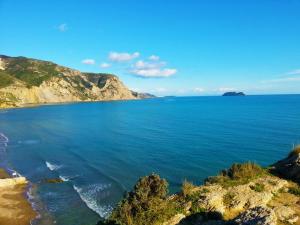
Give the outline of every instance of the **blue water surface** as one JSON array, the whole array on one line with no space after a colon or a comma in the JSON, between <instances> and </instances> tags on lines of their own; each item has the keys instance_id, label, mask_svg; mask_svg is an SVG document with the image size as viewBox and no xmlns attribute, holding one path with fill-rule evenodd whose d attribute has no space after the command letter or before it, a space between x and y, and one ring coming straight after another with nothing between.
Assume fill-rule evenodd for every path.
<instances>
[{"instance_id":1,"label":"blue water surface","mask_svg":"<svg viewBox=\"0 0 300 225\"><path fill-rule=\"evenodd\" d=\"M2 161L7 163L12 168L28 178L37 188L37 195L52 218L58 225L94 225L102 217L106 217L114 206L122 197L126 190L130 190L139 177L155 172L168 180L171 192L179 191L182 180L186 179L200 185L205 177L216 174L220 170L227 167L234 162L253 161L266 166L285 156L294 144L300 143L300 95L274 95L271 96L221 97L177 97L161 98L133 101L123 101L53 105L0 111L0 131L9 139L5 152L0 154ZM61 177L66 182L58 184L44 183L44 179ZM37 224L43 224L42 220Z\"/></svg>"}]
</instances>

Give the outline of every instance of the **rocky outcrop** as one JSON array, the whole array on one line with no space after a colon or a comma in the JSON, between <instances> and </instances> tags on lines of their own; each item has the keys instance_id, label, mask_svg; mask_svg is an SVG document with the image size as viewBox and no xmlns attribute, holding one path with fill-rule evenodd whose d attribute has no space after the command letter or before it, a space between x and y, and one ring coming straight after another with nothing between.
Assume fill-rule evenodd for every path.
<instances>
[{"instance_id":1,"label":"rocky outcrop","mask_svg":"<svg viewBox=\"0 0 300 225\"><path fill-rule=\"evenodd\" d=\"M0 189L3 188L11 187L11 186L27 184L28 183L25 177L18 177L14 178L10 178L0 179Z\"/></svg>"},{"instance_id":2,"label":"rocky outcrop","mask_svg":"<svg viewBox=\"0 0 300 225\"><path fill-rule=\"evenodd\" d=\"M277 219L275 213L270 209L266 207L258 206L245 211L246 212L241 213L238 217L233 220L234 223L238 225L276 225Z\"/></svg>"},{"instance_id":3,"label":"rocky outcrop","mask_svg":"<svg viewBox=\"0 0 300 225\"><path fill-rule=\"evenodd\" d=\"M300 185L283 177L293 178L296 181L298 177L296 172L299 168L300 148L296 147L289 155L286 159L280 161L272 168L263 168L254 163L233 164L229 169L221 171L219 175L207 178L203 185L196 186L186 180L183 184L181 192L168 196L165 195L161 198L145 195L143 195L148 189L155 193L163 190L164 195L166 193L167 182L157 175L147 176L141 179L129 196L123 200L113 212L108 222L120 224L140 225L143 220L148 222L144 224L154 225L158 224L169 225L268 225L299 224L300 210ZM155 184L163 183L165 185L157 185L153 188L151 180L153 176L158 179ZM280 176L274 175L274 169L279 169Z\"/></svg>"},{"instance_id":4,"label":"rocky outcrop","mask_svg":"<svg viewBox=\"0 0 300 225\"><path fill-rule=\"evenodd\" d=\"M55 103L66 102L89 101L98 101L119 100L136 99L143 98L148 96L131 91L121 82L117 76L111 74L93 73L85 73L55 64L50 62L20 57L16 57L0 56L0 108L23 106L29 104Z\"/></svg>"},{"instance_id":5,"label":"rocky outcrop","mask_svg":"<svg viewBox=\"0 0 300 225\"><path fill-rule=\"evenodd\" d=\"M300 183L300 146L297 146L287 157L282 160L279 161L273 165L272 171L276 174L285 178L288 179L292 180L298 183Z\"/></svg>"}]
</instances>

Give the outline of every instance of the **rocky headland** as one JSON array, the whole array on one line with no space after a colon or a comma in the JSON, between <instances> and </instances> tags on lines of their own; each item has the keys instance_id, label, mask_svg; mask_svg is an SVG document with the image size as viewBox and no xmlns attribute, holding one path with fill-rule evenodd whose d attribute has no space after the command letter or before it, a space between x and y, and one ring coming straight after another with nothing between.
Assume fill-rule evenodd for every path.
<instances>
[{"instance_id":1,"label":"rocky headland","mask_svg":"<svg viewBox=\"0 0 300 225\"><path fill-rule=\"evenodd\" d=\"M152 95L134 92L128 89L120 80L117 76L111 74L97 73L86 73L55 64L56 63L23 57L12 57L0 55L0 108L6 108L27 106L31 104L57 103L87 101L98 101L121 100L137 99L155 97Z\"/></svg>"}]
</instances>

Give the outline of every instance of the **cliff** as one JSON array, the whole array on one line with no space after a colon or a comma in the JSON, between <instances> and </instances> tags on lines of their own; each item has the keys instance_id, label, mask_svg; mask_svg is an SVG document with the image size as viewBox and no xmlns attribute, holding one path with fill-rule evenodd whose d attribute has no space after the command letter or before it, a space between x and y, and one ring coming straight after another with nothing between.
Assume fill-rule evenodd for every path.
<instances>
[{"instance_id":1,"label":"cliff","mask_svg":"<svg viewBox=\"0 0 300 225\"><path fill-rule=\"evenodd\" d=\"M142 225L214 225L271 225L300 224L300 197L299 176L297 172L300 168L298 161L300 157L300 147L296 147L287 158L276 163L272 166L267 168L263 168L256 164L249 162L241 164L234 164L228 169L221 171L219 175L207 178L203 185L197 186L187 181L183 182L182 189L179 193L172 195L168 195L168 185L167 181L154 174L141 178L134 187L120 203L116 207L109 218L105 221L101 221L97 224Z\"/></svg>"},{"instance_id":2,"label":"cliff","mask_svg":"<svg viewBox=\"0 0 300 225\"><path fill-rule=\"evenodd\" d=\"M55 103L64 102L93 101L121 100L130 99L136 99L143 98L143 95L131 91L121 82L117 76L109 74L97 73L84 73L76 70L61 66L51 62L21 57L11 57L0 55L0 108L17 107L29 104Z\"/></svg>"},{"instance_id":3,"label":"cliff","mask_svg":"<svg viewBox=\"0 0 300 225\"><path fill-rule=\"evenodd\" d=\"M0 224L7 225L25 225L32 224L29 222L37 216L35 211L32 208L25 196L28 181L23 177L19 177L11 178L4 170L0 169Z\"/></svg>"}]
</instances>

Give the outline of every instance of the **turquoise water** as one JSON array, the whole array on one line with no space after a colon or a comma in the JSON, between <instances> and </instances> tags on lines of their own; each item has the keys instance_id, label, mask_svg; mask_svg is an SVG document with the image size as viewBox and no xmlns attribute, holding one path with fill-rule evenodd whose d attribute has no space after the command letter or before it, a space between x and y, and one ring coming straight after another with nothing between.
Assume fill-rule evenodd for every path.
<instances>
[{"instance_id":1,"label":"turquoise water","mask_svg":"<svg viewBox=\"0 0 300 225\"><path fill-rule=\"evenodd\" d=\"M188 179L199 185L206 176L215 175L221 169L227 167L233 162L254 161L266 166L286 155L293 145L300 142L300 95L283 95L277 96L215 97L199 97L163 98L135 101L124 101L59 105L50 105L38 107L0 111L0 150L1 163L17 171L28 178L37 188L37 195L49 215L60 225L94 225L99 218L107 216L113 206L122 196L124 192L132 187L139 177L155 171L169 181L172 193L178 191L183 180ZM59 184L44 183L42 179L60 177L67 181Z\"/></svg>"}]
</instances>

